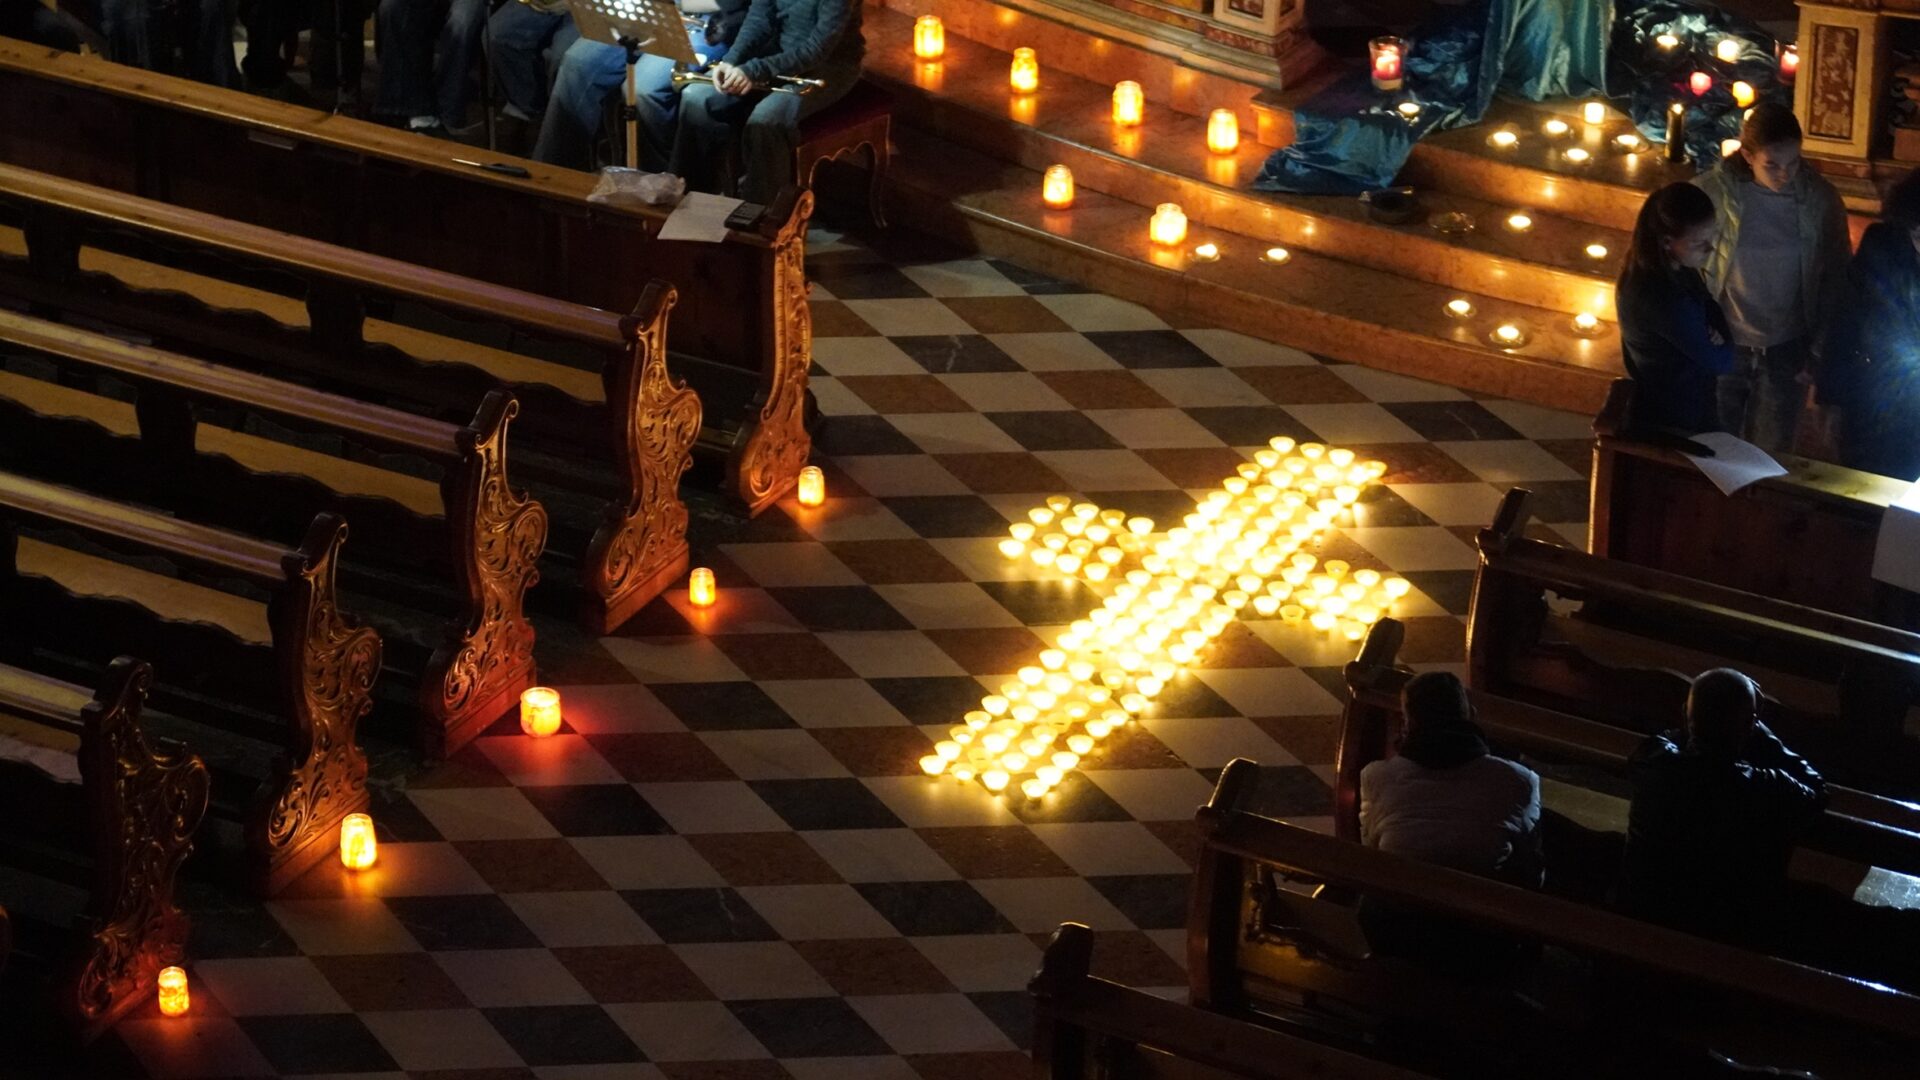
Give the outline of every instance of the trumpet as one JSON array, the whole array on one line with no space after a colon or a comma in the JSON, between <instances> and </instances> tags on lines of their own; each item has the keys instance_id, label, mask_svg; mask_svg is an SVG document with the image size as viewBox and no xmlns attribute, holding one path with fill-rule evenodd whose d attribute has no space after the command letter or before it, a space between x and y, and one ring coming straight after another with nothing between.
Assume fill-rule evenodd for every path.
<instances>
[{"instance_id":1,"label":"trumpet","mask_svg":"<svg viewBox=\"0 0 1920 1080\"><path fill-rule=\"evenodd\" d=\"M775 85L771 87L772 92L803 95L824 86L824 80L797 76L774 75ZM694 83L714 83L714 77L711 72L698 72L675 70L670 77L673 87L683 88Z\"/></svg>"}]
</instances>

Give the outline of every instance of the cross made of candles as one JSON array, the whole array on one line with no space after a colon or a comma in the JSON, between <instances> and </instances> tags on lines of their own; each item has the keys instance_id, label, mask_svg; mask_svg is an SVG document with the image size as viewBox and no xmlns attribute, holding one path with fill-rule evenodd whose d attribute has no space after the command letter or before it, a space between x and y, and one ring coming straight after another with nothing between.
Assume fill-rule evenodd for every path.
<instances>
[{"instance_id":1,"label":"cross made of candles","mask_svg":"<svg viewBox=\"0 0 1920 1080\"><path fill-rule=\"evenodd\" d=\"M1056 495L1011 526L1000 551L1107 591L1102 605L1072 624L1056 643L982 701L919 763L926 774L976 782L995 794L1011 788L1030 799L1043 798L1103 740L1133 722L1246 608L1355 642L1411 588L1406 580L1332 560L1322 563L1308 548L1387 471L1383 461L1356 461L1354 452L1281 436L1204 496L1178 526L1159 534L1150 519Z\"/></svg>"}]
</instances>

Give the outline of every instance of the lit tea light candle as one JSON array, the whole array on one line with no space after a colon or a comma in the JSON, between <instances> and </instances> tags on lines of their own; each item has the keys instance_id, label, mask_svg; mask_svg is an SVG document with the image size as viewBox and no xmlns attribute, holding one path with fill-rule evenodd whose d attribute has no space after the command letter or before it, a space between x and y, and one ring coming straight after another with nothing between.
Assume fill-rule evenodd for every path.
<instances>
[{"instance_id":1,"label":"lit tea light candle","mask_svg":"<svg viewBox=\"0 0 1920 1080\"><path fill-rule=\"evenodd\" d=\"M823 472L819 467L810 465L803 468L798 475L796 497L799 504L805 507L818 507L824 504L825 496L825 481Z\"/></svg>"},{"instance_id":2,"label":"lit tea light candle","mask_svg":"<svg viewBox=\"0 0 1920 1080\"><path fill-rule=\"evenodd\" d=\"M1590 161L1591 155L1587 150L1579 147L1574 147L1567 150L1564 155L1564 159L1569 163L1577 166L1586 164Z\"/></svg>"},{"instance_id":3,"label":"lit tea light candle","mask_svg":"<svg viewBox=\"0 0 1920 1080\"><path fill-rule=\"evenodd\" d=\"M1407 579L1399 577L1389 577L1381 582L1381 587L1388 597L1396 600L1408 594L1411 589L1411 584Z\"/></svg>"},{"instance_id":4,"label":"lit tea light candle","mask_svg":"<svg viewBox=\"0 0 1920 1080\"><path fill-rule=\"evenodd\" d=\"M1262 260L1268 263L1278 265L1287 263L1291 257L1290 252L1282 247L1270 247L1263 253Z\"/></svg>"},{"instance_id":5,"label":"lit tea light candle","mask_svg":"<svg viewBox=\"0 0 1920 1080\"><path fill-rule=\"evenodd\" d=\"M1695 71L1689 75L1689 87L1694 96L1704 96L1712 88L1712 77L1705 71Z\"/></svg>"},{"instance_id":6,"label":"lit tea light candle","mask_svg":"<svg viewBox=\"0 0 1920 1080\"><path fill-rule=\"evenodd\" d=\"M1476 311L1475 306L1465 298L1456 298L1445 304L1445 310L1448 316L1456 320L1464 320L1473 316Z\"/></svg>"},{"instance_id":7,"label":"lit tea light candle","mask_svg":"<svg viewBox=\"0 0 1920 1080\"><path fill-rule=\"evenodd\" d=\"M1786 85L1792 85L1796 77L1799 60L1796 44L1788 43L1783 43L1778 46L1778 72L1780 81Z\"/></svg>"},{"instance_id":8,"label":"lit tea light candle","mask_svg":"<svg viewBox=\"0 0 1920 1080\"><path fill-rule=\"evenodd\" d=\"M1573 318L1573 327L1576 332L1583 335L1594 335L1600 330L1600 322L1594 314L1587 312L1580 312Z\"/></svg>"},{"instance_id":9,"label":"lit tea light candle","mask_svg":"<svg viewBox=\"0 0 1920 1080\"><path fill-rule=\"evenodd\" d=\"M1138 82L1127 80L1116 84L1112 94L1112 119L1115 124L1122 126L1137 126L1142 122L1144 109L1144 91Z\"/></svg>"},{"instance_id":10,"label":"lit tea light candle","mask_svg":"<svg viewBox=\"0 0 1920 1080\"><path fill-rule=\"evenodd\" d=\"M1503 323L1495 328L1490 337L1494 344L1507 348L1516 347L1525 343L1526 335L1520 326L1512 323Z\"/></svg>"},{"instance_id":11,"label":"lit tea light candle","mask_svg":"<svg viewBox=\"0 0 1920 1080\"><path fill-rule=\"evenodd\" d=\"M1503 150L1511 149L1517 145L1519 138L1517 133L1508 129L1502 129L1492 132L1488 137L1487 142L1492 147Z\"/></svg>"},{"instance_id":12,"label":"lit tea light candle","mask_svg":"<svg viewBox=\"0 0 1920 1080\"><path fill-rule=\"evenodd\" d=\"M520 723L524 734L538 738L550 736L558 730L562 718L560 693L552 688L535 686L523 691L520 697Z\"/></svg>"},{"instance_id":13,"label":"lit tea light candle","mask_svg":"<svg viewBox=\"0 0 1920 1080\"><path fill-rule=\"evenodd\" d=\"M1015 93L1026 94L1036 91L1039 84L1039 68L1035 50L1029 47L1020 47L1015 50L1011 63L1009 79L1011 88Z\"/></svg>"},{"instance_id":14,"label":"lit tea light candle","mask_svg":"<svg viewBox=\"0 0 1920 1080\"><path fill-rule=\"evenodd\" d=\"M352 870L361 870L373 866L377 858L377 842L372 818L366 813L354 813L346 816L342 821L340 829L339 846L340 860L345 867Z\"/></svg>"},{"instance_id":15,"label":"lit tea light candle","mask_svg":"<svg viewBox=\"0 0 1920 1080\"><path fill-rule=\"evenodd\" d=\"M940 60L944 54L944 27L941 19L935 15L922 15L915 20L913 45L915 57L924 61Z\"/></svg>"},{"instance_id":16,"label":"lit tea light candle","mask_svg":"<svg viewBox=\"0 0 1920 1080\"><path fill-rule=\"evenodd\" d=\"M1738 61L1744 50L1745 42L1741 39L1729 36L1720 38L1715 47L1716 56L1724 63L1733 63Z\"/></svg>"},{"instance_id":17,"label":"lit tea light candle","mask_svg":"<svg viewBox=\"0 0 1920 1080\"><path fill-rule=\"evenodd\" d=\"M188 1013L190 1005L190 994L187 976L183 969L177 966L167 966L158 973L156 982L158 1007L163 1016L177 1017Z\"/></svg>"},{"instance_id":18,"label":"lit tea light candle","mask_svg":"<svg viewBox=\"0 0 1920 1080\"><path fill-rule=\"evenodd\" d=\"M1750 83L1743 81L1735 81L1728 87L1736 107L1744 109L1750 107L1756 99L1756 93L1754 88Z\"/></svg>"},{"instance_id":19,"label":"lit tea light candle","mask_svg":"<svg viewBox=\"0 0 1920 1080\"><path fill-rule=\"evenodd\" d=\"M980 774L980 781L989 791L999 792L1005 789L1011 778L1008 772L1002 769L994 768Z\"/></svg>"},{"instance_id":20,"label":"lit tea light candle","mask_svg":"<svg viewBox=\"0 0 1920 1080\"><path fill-rule=\"evenodd\" d=\"M1212 111L1209 116L1207 132L1207 146L1210 151L1217 154L1231 154L1237 149L1239 138L1237 115L1232 109L1219 108Z\"/></svg>"},{"instance_id":21,"label":"lit tea light candle","mask_svg":"<svg viewBox=\"0 0 1920 1080\"><path fill-rule=\"evenodd\" d=\"M1197 261L1209 262L1218 260L1220 256L1219 248L1214 243L1204 243L1195 247L1192 254Z\"/></svg>"},{"instance_id":22,"label":"lit tea light candle","mask_svg":"<svg viewBox=\"0 0 1920 1080\"><path fill-rule=\"evenodd\" d=\"M1569 124L1563 120L1556 118L1545 121L1542 127L1543 133L1552 138L1559 138L1564 137L1570 133L1571 129Z\"/></svg>"},{"instance_id":23,"label":"lit tea light candle","mask_svg":"<svg viewBox=\"0 0 1920 1080\"><path fill-rule=\"evenodd\" d=\"M1421 111L1421 106L1415 102L1403 102L1396 106L1396 110L1402 117L1410 120L1418 117Z\"/></svg>"},{"instance_id":24,"label":"lit tea light candle","mask_svg":"<svg viewBox=\"0 0 1920 1080\"><path fill-rule=\"evenodd\" d=\"M1740 151L1742 144L1738 137L1723 139L1720 144L1720 152L1725 159Z\"/></svg>"},{"instance_id":25,"label":"lit tea light candle","mask_svg":"<svg viewBox=\"0 0 1920 1080\"><path fill-rule=\"evenodd\" d=\"M1655 41L1659 48L1670 51L1678 47L1681 42L1679 37L1671 33L1663 33L1656 36Z\"/></svg>"},{"instance_id":26,"label":"lit tea light candle","mask_svg":"<svg viewBox=\"0 0 1920 1080\"><path fill-rule=\"evenodd\" d=\"M1588 258L1595 260L1603 260L1608 256L1609 250L1606 245L1598 243L1592 243L1586 246L1585 253Z\"/></svg>"},{"instance_id":27,"label":"lit tea light candle","mask_svg":"<svg viewBox=\"0 0 1920 1080\"><path fill-rule=\"evenodd\" d=\"M937 776L947 769L948 760L936 754L922 756L919 760L919 764L925 774L931 776Z\"/></svg>"},{"instance_id":28,"label":"lit tea light candle","mask_svg":"<svg viewBox=\"0 0 1920 1080\"><path fill-rule=\"evenodd\" d=\"M1601 101L1588 101L1583 107L1583 121L1590 125L1599 125L1604 123L1606 118L1606 106Z\"/></svg>"},{"instance_id":29,"label":"lit tea light candle","mask_svg":"<svg viewBox=\"0 0 1920 1080\"><path fill-rule=\"evenodd\" d=\"M1180 206L1171 202L1158 205L1150 220L1150 238L1154 243L1165 246L1179 245L1185 239L1187 228L1187 219Z\"/></svg>"},{"instance_id":30,"label":"lit tea light candle","mask_svg":"<svg viewBox=\"0 0 1920 1080\"><path fill-rule=\"evenodd\" d=\"M713 572L710 568L699 567L692 570L689 576L689 601L693 606L703 608L711 606L716 601L716 586Z\"/></svg>"},{"instance_id":31,"label":"lit tea light candle","mask_svg":"<svg viewBox=\"0 0 1920 1080\"><path fill-rule=\"evenodd\" d=\"M1531 227L1533 223L1531 216L1523 212L1514 212L1506 220L1506 225L1513 232L1527 232Z\"/></svg>"},{"instance_id":32,"label":"lit tea light candle","mask_svg":"<svg viewBox=\"0 0 1920 1080\"><path fill-rule=\"evenodd\" d=\"M1372 39L1369 43L1371 81L1374 88L1381 91L1394 91L1402 88L1405 42L1398 37L1384 36Z\"/></svg>"},{"instance_id":33,"label":"lit tea light candle","mask_svg":"<svg viewBox=\"0 0 1920 1080\"><path fill-rule=\"evenodd\" d=\"M1623 133L1613 138L1613 145L1618 149L1625 152L1633 152L1639 150L1643 145L1643 141L1637 133Z\"/></svg>"},{"instance_id":34,"label":"lit tea light candle","mask_svg":"<svg viewBox=\"0 0 1920 1080\"><path fill-rule=\"evenodd\" d=\"M1075 193L1073 176L1070 169L1062 163L1048 166L1043 175L1042 198L1044 205L1051 209L1067 209L1072 206Z\"/></svg>"}]
</instances>

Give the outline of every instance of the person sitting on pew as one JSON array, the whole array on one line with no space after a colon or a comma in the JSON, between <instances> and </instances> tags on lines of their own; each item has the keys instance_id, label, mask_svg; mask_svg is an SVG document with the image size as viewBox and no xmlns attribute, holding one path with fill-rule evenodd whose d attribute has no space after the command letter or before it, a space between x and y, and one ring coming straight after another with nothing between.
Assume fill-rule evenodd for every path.
<instances>
[{"instance_id":1,"label":"person sitting on pew","mask_svg":"<svg viewBox=\"0 0 1920 1080\"><path fill-rule=\"evenodd\" d=\"M538 126L548 105L550 90L562 57L581 36L567 4L553 0L509 0L492 13L485 26L489 60L505 101L501 112L516 120Z\"/></svg>"},{"instance_id":2,"label":"person sitting on pew","mask_svg":"<svg viewBox=\"0 0 1920 1080\"><path fill-rule=\"evenodd\" d=\"M175 4L161 4L156 0L100 0L100 33L105 39L108 60L144 69L173 73L216 86L235 89L240 87L239 69L234 57L231 13L223 0L180 0ZM177 45L180 56L178 63L173 54Z\"/></svg>"},{"instance_id":3,"label":"person sitting on pew","mask_svg":"<svg viewBox=\"0 0 1920 1080\"><path fill-rule=\"evenodd\" d=\"M1825 803L1825 784L1816 769L1782 744L1758 716L1762 697L1752 678L1724 667L1702 673L1695 680L1685 705L1686 730L1650 736L1631 759L1632 793L1620 899L1623 908L1639 917L1721 940L1758 946L1773 940L1784 930L1788 860L1797 835L1815 819Z\"/></svg>"},{"instance_id":4,"label":"person sitting on pew","mask_svg":"<svg viewBox=\"0 0 1920 1080\"><path fill-rule=\"evenodd\" d=\"M37 0L0 0L0 37L8 37L68 52L79 52L81 38L65 16Z\"/></svg>"},{"instance_id":5,"label":"person sitting on pew","mask_svg":"<svg viewBox=\"0 0 1920 1080\"><path fill-rule=\"evenodd\" d=\"M1615 291L1625 367L1635 386L1630 426L1640 435L1656 432L1689 435L1718 429L1717 378L1732 371L1734 356L1727 320L1699 272L1713 253L1718 229L1713 202L1698 186L1676 182L1653 192L1642 206Z\"/></svg>"},{"instance_id":6,"label":"person sitting on pew","mask_svg":"<svg viewBox=\"0 0 1920 1080\"><path fill-rule=\"evenodd\" d=\"M1867 228L1851 264L1844 302L1832 321L1822 365L1817 376L1817 398L1830 441L1838 450L1841 465L1907 481L1920 479L1920 440L1913 435L1920 422L1920 173L1909 173L1891 188L1882 201L1881 219Z\"/></svg>"},{"instance_id":7,"label":"person sitting on pew","mask_svg":"<svg viewBox=\"0 0 1920 1080\"><path fill-rule=\"evenodd\" d=\"M800 120L825 108L850 92L859 78L864 49L861 0L753 0L725 61L713 67L711 85L697 83L684 90L669 170L685 179L691 191L722 192L724 163L737 138L743 175L737 194L750 203L768 204L780 188L793 182L793 150ZM804 94L774 92L782 76L803 76L820 80L821 85Z\"/></svg>"},{"instance_id":8,"label":"person sitting on pew","mask_svg":"<svg viewBox=\"0 0 1920 1080\"><path fill-rule=\"evenodd\" d=\"M384 119L406 123L409 130L425 134L466 134L474 128L466 121L472 63L488 24L488 0L380 0L376 15L376 30L380 43L380 72L373 113Z\"/></svg>"},{"instance_id":9,"label":"person sitting on pew","mask_svg":"<svg viewBox=\"0 0 1920 1080\"><path fill-rule=\"evenodd\" d=\"M581 38L568 47L562 58L532 157L538 161L583 170L592 169L592 138L601 123L606 99L619 90L626 76L626 52L618 45ZM681 92L671 81L674 62L659 55L642 54L634 68L640 139L639 164L646 171L664 171L671 151ZM680 0L680 11L693 18L688 33L695 55L706 61L694 70L703 71L724 60L747 12L750 0Z\"/></svg>"}]
</instances>

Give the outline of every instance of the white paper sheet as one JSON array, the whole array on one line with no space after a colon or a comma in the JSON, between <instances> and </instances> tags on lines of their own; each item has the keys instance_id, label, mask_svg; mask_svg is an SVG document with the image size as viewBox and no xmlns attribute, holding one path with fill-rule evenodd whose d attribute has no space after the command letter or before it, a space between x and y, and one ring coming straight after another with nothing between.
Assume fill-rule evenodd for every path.
<instances>
[{"instance_id":1,"label":"white paper sheet","mask_svg":"<svg viewBox=\"0 0 1920 1080\"><path fill-rule=\"evenodd\" d=\"M1692 436L1693 440L1715 451L1714 457L1686 455L1723 494L1730 495L1759 480L1785 474L1787 470L1762 449L1733 435L1722 432L1709 432Z\"/></svg>"},{"instance_id":2,"label":"white paper sheet","mask_svg":"<svg viewBox=\"0 0 1920 1080\"><path fill-rule=\"evenodd\" d=\"M659 239L715 243L723 242L729 231L725 224L727 218L743 201L699 192L688 192L663 224L658 235Z\"/></svg>"},{"instance_id":3,"label":"white paper sheet","mask_svg":"<svg viewBox=\"0 0 1920 1080\"><path fill-rule=\"evenodd\" d=\"M1914 484L1884 514L1878 535L1872 573L1874 579L1911 591L1920 592L1920 484Z\"/></svg>"}]
</instances>

